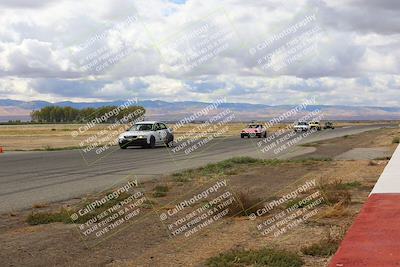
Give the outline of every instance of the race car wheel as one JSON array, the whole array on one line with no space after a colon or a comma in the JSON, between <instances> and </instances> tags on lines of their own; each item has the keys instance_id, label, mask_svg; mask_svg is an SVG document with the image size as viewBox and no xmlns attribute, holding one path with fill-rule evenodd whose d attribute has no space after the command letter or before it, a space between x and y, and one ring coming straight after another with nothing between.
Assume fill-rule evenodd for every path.
<instances>
[{"instance_id":1,"label":"race car wheel","mask_svg":"<svg viewBox=\"0 0 400 267\"><path fill-rule=\"evenodd\" d=\"M244 138L244 136L245 135L241 134L241 138Z\"/></svg>"},{"instance_id":2,"label":"race car wheel","mask_svg":"<svg viewBox=\"0 0 400 267\"><path fill-rule=\"evenodd\" d=\"M173 147L174 138L172 134L169 134L167 137L166 146L169 147Z\"/></svg>"},{"instance_id":3,"label":"race car wheel","mask_svg":"<svg viewBox=\"0 0 400 267\"><path fill-rule=\"evenodd\" d=\"M256 134L254 133L250 133L249 135L249 139L251 136L252 138L256 137Z\"/></svg>"},{"instance_id":4,"label":"race car wheel","mask_svg":"<svg viewBox=\"0 0 400 267\"><path fill-rule=\"evenodd\" d=\"M267 132L264 133L264 138L267 138Z\"/></svg>"},{"instance_id":5,"label":"race car wheel","mask_svg":"<svg viewBox=\"0 0 400 267\"><path fill-rule=\"evenodd\" d=\"M127 147L126 143L125 145L119 144L121 145L119 145L121 149L126 149Z\"/></svg>"},{"instance_id":6,"label":"race car wheel","mask_svg":"<svg viewBox=\"0 0 400 267\"><path fill-rule=\"evenodd\" d=\"M151 148L155 148L155 137L153 136L151 136L150 141L149 147Z\"/></svg>"}]
</instances>

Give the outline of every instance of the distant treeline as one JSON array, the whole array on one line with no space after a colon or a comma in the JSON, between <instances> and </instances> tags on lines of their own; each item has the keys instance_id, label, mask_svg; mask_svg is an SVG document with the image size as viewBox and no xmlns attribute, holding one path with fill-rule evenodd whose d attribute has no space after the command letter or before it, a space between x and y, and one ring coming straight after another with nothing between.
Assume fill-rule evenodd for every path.
<instances>
[{"instance_id":1,"label":"distant treeline","mask_svg":"<svg viewBox=\"0 0 400 267\"><path fill-rule=\"evenodd\" d=\"M126 107L118 106L105 106L98 108L88 108L78 109L67 106L68 107L52 106L48 106L38 110L32 111L30 115L31 115L32 122L45 123L76 123L89 122L94 120L98 123L113 123L124 118L125 117L130 121L144 115L145 111L144 107L136 106L130 106Z\"/></svg>"}]
</instances>

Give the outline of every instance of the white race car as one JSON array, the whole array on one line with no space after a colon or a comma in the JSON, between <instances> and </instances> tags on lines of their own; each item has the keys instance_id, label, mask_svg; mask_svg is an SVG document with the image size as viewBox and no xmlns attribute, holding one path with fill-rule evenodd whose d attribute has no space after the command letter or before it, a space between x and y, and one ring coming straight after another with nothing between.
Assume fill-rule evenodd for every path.
<instances>
[{"instance_id":1,"label":"white race car","mask_svg":"<svg viewBox=\"0 0 400 267\"><path fill-rule=\"evenodd\" d=\"M153 148L156 146L162 145L173 146L174 137L172 129L168 128L164 123L155 121L143 121L134 124L129 130L119 135L118 142L121 149L125 149L129 146L139 146Z\"/></svg>"},{"instance_id":2,"label":"white race car","mask_svg":"<svg viewBox=\"0 0 400 267\"><path fill-rule=\"evenodd\" d=\"M308 131L310 128L308 123L306 122L298 122L295 126L294 124L293 130L296 132Z\"/></svg>"},{"instance_id":3,"label":"white race car","mask_svg":"<svg viewBox=\"0 0 400 267\"><path fill-rule=\"evenodd\" d=\"M312 121L308 123L310 129L317 129L319 132L322 128L322 127L320 123L321 122L316 121Z\"/></svg>"}]
</instances>

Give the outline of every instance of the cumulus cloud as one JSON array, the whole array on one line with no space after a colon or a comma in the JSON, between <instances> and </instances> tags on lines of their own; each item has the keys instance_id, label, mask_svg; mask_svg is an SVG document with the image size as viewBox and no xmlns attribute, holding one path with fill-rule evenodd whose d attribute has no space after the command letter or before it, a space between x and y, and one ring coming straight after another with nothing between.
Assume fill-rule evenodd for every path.
<instances>
[{"instance_id":1,"label":"cumulus cloud","mask_svg":"<svg viewBox=\"0 0 400 267\"><path fill-rule=\"evenodd\" d=\"M37 8L45 6L53 2L57 2L53 0L3 0L1 1L0 2L0 6L11 8Z\"/></svg>"},{"instance_id":2,"label":"cumulus cloud","mask_svg":"<svg viewBox=\"0 0 400 267\"><path fill-rule=\"evenodd\" d=\"M1 1L0 22L0 97L4 98L60 100L95 99L118 99L134 96L145 99L210 101L226 94L230 101L272 104L286 104L295 103L306 97L317 94L322 104L373 105L400 105L399 93L400 49L400 6L398 1L393 0L347 0L343 1L325 0L250 1L226 0L218 2L207 0L170 1L164 0L132 1L108 1L104 0L84 1ZM312 17L305 25L299 26L305 19Z\"/></svg>"}]
</instances>

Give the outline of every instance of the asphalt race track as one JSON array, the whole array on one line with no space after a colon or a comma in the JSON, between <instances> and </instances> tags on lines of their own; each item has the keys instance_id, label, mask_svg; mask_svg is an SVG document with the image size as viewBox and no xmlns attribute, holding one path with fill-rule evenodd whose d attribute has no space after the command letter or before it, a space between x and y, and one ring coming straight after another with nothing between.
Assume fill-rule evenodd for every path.
<instances>
[{"instance_id":1,"label":"asphalt race track","mask_svg":"<svg viewBox=\"0 0 400 267\"><path fill-rule=\"evenodd\" d=\"M33 204L63 200L81 196L88 193L104 191L116 184L137 178L139 182L146 179L150 179L179 170L201 166L207 163L220 161L236 156L249 156L261 158L289 157L310 152L310 147L294 146L280 154L275 154L273 150L263 153L257 147L257 142L263 139L245 139L231 137L227 138L216 138L193 152L186 154L183 149L174 153L171 148L161 147L153 149L131 148L124 150L113 147L100 155L85 155L79 150L70 150L46 152L7 152L0 155L0 213L32 207ZM304 139L298 144L302 143L319 141L381 128L390 125L377 125L375 126L355 126L317 132Z\"/></svg>"}]
</instances>

